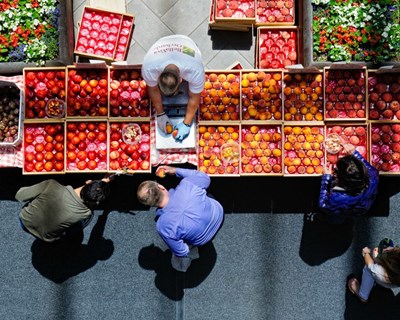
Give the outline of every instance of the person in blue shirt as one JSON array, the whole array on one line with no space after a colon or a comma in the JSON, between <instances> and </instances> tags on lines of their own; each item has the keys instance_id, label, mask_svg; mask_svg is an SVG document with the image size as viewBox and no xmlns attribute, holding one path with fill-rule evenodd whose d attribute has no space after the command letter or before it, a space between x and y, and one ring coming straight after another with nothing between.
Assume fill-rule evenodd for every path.
<instances>
[{"instance_id":1,"label":"person in blue shirt","mask_svg":"<svg viewBox=\"0 0 400 320\"><path fill-rule=\"evenodd\" d=\"M322 179L319 198L319 207L322 212L329 215L328 222L335 223L342 223L346 217L361 215L369 211L376 197L379 177L379 173L355 148L352 144L344 143L343 148L347 155L339 159L332 175L332 168L328 168Z\"/></svg>"},{"instance_id":2,"label":"person in blue shirt","mask_svg":"<svg viewBox=\"0 0 400 320\"><path fill-rule=\"evenodd\" d=\"M206 174L197 170L178 168L167 166L161 166L157 168L156 175L160 175L160 172L165 172L165 174L174 175L182 179L176 188L172 188L168 190L163 186L154 181L145 181L140 184L137 191L138 200L143 204L152 207L158 207L156 214L156 229L173 254L171 261L172 265L176 270L184 272L189 268L192 260L199 257L197 247L203 245L212 240L220 228L224 217L223 208L219 202L208 196L206 190L210 184L210 177Z\"/></svg>"}]
</instances>

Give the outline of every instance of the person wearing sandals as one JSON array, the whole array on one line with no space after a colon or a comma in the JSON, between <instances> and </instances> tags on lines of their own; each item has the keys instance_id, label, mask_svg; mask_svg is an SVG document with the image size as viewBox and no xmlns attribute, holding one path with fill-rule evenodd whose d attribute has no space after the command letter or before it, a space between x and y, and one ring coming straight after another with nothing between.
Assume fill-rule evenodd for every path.
<instances>
[{"instance_id":1,"label":"person wearing sandals","mask_svg":"<svg viewBox=\"0 0 400 320\"><path fill-rule=\"evenodd\" d=\"M343 143L343 148L346 154L345 156L339 159L333 172L331 167L327 168L325 173L322 178L319 199L319 207L322 212L328 215L328 222L333 223L340 223L344 222L345 218L351 216L356 216L364 214L370 209L376 197L379 177L379 173L355 148L352 144Z\"/></svg>"},{"instance_id":2,"label":"person wearing sandals","mask_svg":"<svg viewBox=\"0 0 400 320\"><path fill-rule=\"evenodd\" d=\"M393 247L393 242L391 242L389 247L385 248L381 251L377 248L374 248L372 255L370 248L366 247L362 248L362 253L365 263L363 270L361 283L354 277L350 278L347 285L351 293L352 293L359 298L362 303L367 303L371 290L376 283L388 289L400 287L400 247ZM387 240L389 239L385 239L380 242Z\"/></svg>"}]
</instances>

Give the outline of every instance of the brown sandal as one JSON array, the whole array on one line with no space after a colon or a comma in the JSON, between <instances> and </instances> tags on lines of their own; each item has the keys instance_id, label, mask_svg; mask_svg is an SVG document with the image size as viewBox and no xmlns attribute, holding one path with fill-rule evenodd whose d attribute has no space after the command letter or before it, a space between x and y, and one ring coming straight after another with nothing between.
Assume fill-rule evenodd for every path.
<instances>
[{"instance_id":1,"label":"brown sandal","mask_svg":"<svg viewBox=\"0 0 400 320\"><path fill-rule=\"evenodd\" d=\"M369 301L365 300L359 296L359 291L360 285L359 281L355 278L350 278L348 281L348 288L352 294L353 294L358 297L359 300L364 304L368 302Z\"/></svg>"}]
</instances>

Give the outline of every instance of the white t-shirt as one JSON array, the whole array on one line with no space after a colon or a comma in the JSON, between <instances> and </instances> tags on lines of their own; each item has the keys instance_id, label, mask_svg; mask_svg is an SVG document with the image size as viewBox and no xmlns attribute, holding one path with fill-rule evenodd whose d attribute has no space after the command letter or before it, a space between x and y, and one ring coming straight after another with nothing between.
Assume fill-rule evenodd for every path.
<instances>
[{"instance_id":1,"label":"white t-shirt","mask_svg":"<svg viewBox=\"0 0 400 320\"><path fill-rule=\"evenodd\" d=\"M385 276L385 269L380 265L376 263L369 265L368 268L371 272L373 277L376 282L377 283L382 286L388 288L395 288L398 286L397 285L390 283L386 277Z\"/></svg>"},{"instance_id":2,"label":"white t-shirt","mask_svg":"<svg viewBox=\"0 0 400 320\"><path fill-rule=\"evenodd\" d=\"M182 35L172 35L160 39L155 43L152 46L146 54L144 58L142 69L142 75L147 84L151 87L157 86L158 77L168 64L173 64L179 68L181 78L187 81L191 92L196 94L201 93L204 88L205 78L205 71L201 57L201 52L194 42L189 37Z\"/></svg>"}]
</instances>

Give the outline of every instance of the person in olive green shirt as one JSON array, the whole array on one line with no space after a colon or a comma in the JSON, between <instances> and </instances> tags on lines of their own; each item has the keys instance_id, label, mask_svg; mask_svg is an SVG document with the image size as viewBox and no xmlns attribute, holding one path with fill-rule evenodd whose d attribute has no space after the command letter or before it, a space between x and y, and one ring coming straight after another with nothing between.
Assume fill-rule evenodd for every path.
<instances>
[{"instance_id":1,"label":"person in olive green shirt","mask_svg":"<svg viewBox=\"0 0 400 320\"><path fill-rule=\"evenodd\" d=\"M92 216L92 210L109 196L110 192L109 183L111 179L107 177L101 180L90 180L86 181L85 185L74 189L70 186L65 186L52 179L46 180L40 183L27 187L20 188L16 194L15 198L19 201L28 201L22 209L19 216L21 225L24 230L38 238L46 242L54 242L67 234L67 231L77 227L82 229L88 225Z\"/></svg>"}]
</instances>

